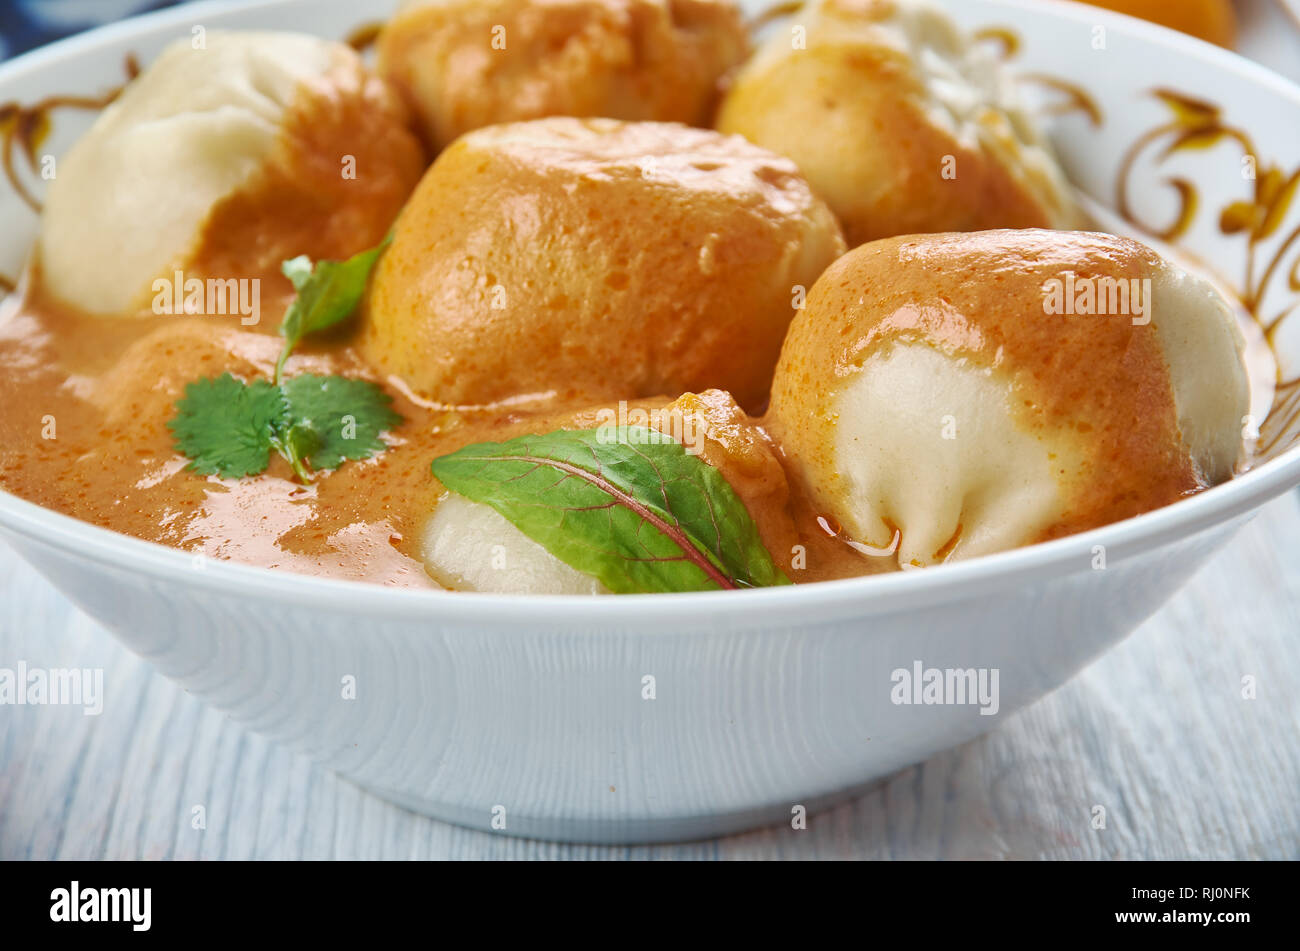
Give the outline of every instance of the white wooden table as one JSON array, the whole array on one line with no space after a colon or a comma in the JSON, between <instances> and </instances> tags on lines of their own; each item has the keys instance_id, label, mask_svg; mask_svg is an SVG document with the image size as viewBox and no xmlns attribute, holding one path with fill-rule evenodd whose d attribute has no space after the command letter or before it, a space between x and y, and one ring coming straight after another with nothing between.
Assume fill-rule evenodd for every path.
<instances>
[{"instance_id":1,"label":"white wooden table","mask_svg":"<svg viewBox=\"0 0 1300 951\"><path fill-rule=\"evenodd\" d=\"M1300 858L1300 496L1292 492L1266 509L1169 604L1125 642L1063 688L981 739L897 774L851 804L812 817L804 832L778 827L727 839L673 846L608 848L528 842L449 826L391 805L248 732L163 679L75 609L8 549L0 545L0 667L103 667L106 698L101 716L85 716L78 707L0 706L0 858L701 858L1181 858ZM1255 676L1256 699L1243 699L1241 680ZM1105 807L1106 829L1091 828L1095 806ZM207 828L192 829L193 808L202 805Z\"/></svg>"}]
</instances>

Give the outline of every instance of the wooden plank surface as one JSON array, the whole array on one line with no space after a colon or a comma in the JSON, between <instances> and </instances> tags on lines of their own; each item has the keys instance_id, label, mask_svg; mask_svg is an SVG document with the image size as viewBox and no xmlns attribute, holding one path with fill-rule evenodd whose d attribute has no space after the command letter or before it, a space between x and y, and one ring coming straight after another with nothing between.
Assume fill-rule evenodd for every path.
<instances>
[{"instance_id":1,"label":"wooden plank surface","mask_svg":"<svg viewBox=\"0 0 1300 951\"><path fill-rule=\"evenodd\" d=\"M0 547L0 667L103 667L106 700L101 716L86 716L76 707L0 706L0 860L28 858L984 858L1108 858L1247 857L1300 858L1300 496L1292 493L1269 506L1171 602L1128 640L1061 689L987 736L894 775L859 800L811 818L806 831L773 828L723 840L654 847L610 848L530 842L450 826L399 809L244 730L159 676L71 606L7 548ZM1256 699L1243 699L1242 677L1254 676ZM193 829L194 807L203 806L206 828ZM1105 829L1092 828L1097 806L1105 809Z\"/></svg>"}]
</instances>

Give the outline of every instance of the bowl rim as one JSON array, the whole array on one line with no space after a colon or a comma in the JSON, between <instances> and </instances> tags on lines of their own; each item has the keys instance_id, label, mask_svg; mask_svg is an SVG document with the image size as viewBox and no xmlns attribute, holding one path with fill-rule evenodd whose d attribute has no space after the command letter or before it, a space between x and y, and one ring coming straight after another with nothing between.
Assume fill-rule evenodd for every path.
<instances>
[{"instance_id":1,"label":"bowl rim","mask_svg":"<svg viewBox=\"0 0 1300 951\"><path fill-rule=\"evenodd\" d=\"M1152 511L1075 535L929 568L737 592L717 591L622 595L616 596L469 593L429 589L400 589L373 582L323 577L220 560L136 538L45 508L0 489L0 529L43 545L153 579L225 594L238 593L316 609L332 609L376 618L519 624L522 630L564 622L591 628L657 624L662 635L691 635L706 614L712 624L729 616L754 629L839 616L869 616L976 597L1091 567L1098 545L1104 549L1108 566L1247 515L1300 483L1300 444L1231 480ZM1205 60L1267 86L1300 105L1300 86L1244 57L1201 40L1115 12L1057 0L981 0L988 5L1055 15L1078 21L1110 23L1126 34ZM302 0L248 0L234 5L208 0L139 15L48 44L0 64L0 85L121 38L210 15L224 19L256 10L298 5Z\"/></svg>"},{"instance_id":2,"label":"bowl rim","mask_svg":"<svg viewBox=\"0 0 1300 951\"><path fill-rule=\"evenodd\" d=\"M682 632L699 623L701 616L762 610L761 616L747 621L750 626L765 627L815 617L820 621L848 615L863 617L947 603L974 596L991 597L1004 590L1091 568L1099 546L1104 550L1107 567L1252 513L1266 502L1300 484L1300 447L1235 479L1142 515L1051 541L928 568L738 592L712 591L607 596L473 593L428 589L401 589L366 581L315 576L202 556L127 535L59 513L0 490L0 529L87 559L162 581L224 593L239 593L317 609L337 609L378 618L405 617L445 621L516 622L534 626L563 619L576 624L615 626L620 622L678 624L664 633Z\"/></svg>"}]
</instances>

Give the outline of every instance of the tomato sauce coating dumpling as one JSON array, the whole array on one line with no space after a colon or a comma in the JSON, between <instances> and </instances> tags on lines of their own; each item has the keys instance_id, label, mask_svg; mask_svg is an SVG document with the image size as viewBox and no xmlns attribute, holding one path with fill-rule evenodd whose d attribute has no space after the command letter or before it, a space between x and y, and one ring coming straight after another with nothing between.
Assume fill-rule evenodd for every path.
<instances>
[{"instance_id":1,"label":"tomato sauce coating dumpling","mask_svg":"<svg viewBox=\"0 0 1300 951\"><path fill-rule=\"evenodd\" d=\"M379 70L402 90L422 120L427 140L439 149L463 133L488 125L559 115L708 124L717 96L720 78L745 57L750 45L739 9L729 0L414 0L405 4L379 34Z\"/></svg>"},{"instance_id":2,"label":"tomato sauce coating dumpling","mask_svg":"<svg viewBox=\"0 0 1300 951\"><path fill-rule=\"evenodd\" d=\"M945 12L919 0L820 0L807 6L786 26L779 27L737 75L720 108L717 127L793 159L840 220L850 246L898 234L1036 227L1070 228L1078 225L1067 183L1048 146L1018 102L1012 79L986 51L972 44Z\"/></svg>"},{"instance_id":3,"label":"tomato sauce coating dumpling","mask_svg":"<svg viewBox=\"0 0 1300 951\"><path fill-rule=\"evenodd\" d=\"M1237 19L1231 0L1179 0L1173 4L1165 0L1085 0L1089 5L1097 6L1154 22L1228 48L1234 48L1237 32Z\"/></svg>"},{"instance_id":4,"label":"tomato sauce coating dumpling","mask_svg":"<svg viewBox=\"0 0 1300 951\"><path fill-rule=\"evenodd\" d=\"M384 372L400 376L422 396L448 405L483 405L525 395L554 394L566 398L621 399L725 388L751 413L764 404L785 331L806 289L845 248L837 224L792 163L738 138L673 124L554 118L492 127L468 134L446 149L424 177L396 224L394 241L379 262L371 281L362 344L363 355Z\"/></svg>"},{"instance_id":5,"label":"tomato sauce coating dumpling","mask_svg":"<svg viewBox=\"0 0 1300 951\"><path fill-rule=\"evenodd\" d=\"M102 315L150 312L157 298L155 280L194 279L261 279L261 301L290 286L279 270L282 261L304 253L314 258L343 258L380 241L425 167L422 146L406 125L407 113L397 96L345 45L299 34L209 31L198 48L188 38L168 46L61 158L45 202L38 252L41 279L47 293L85 312Z\"/></svg>"},{"instance_id":6,"label":"tomato sauce coating dumpling","mask_svg":"<svg viewBox=\"0 0 1300 951\"><path fill-rule=\"evenodd\" d=\"M822 513L835 517L853 541L884 549L900 532L900 563L922 565L997 551L1107 524L1150 510L1231 477L1243 451L1241 423L1248 410L1248 388L1238 328L1226 302L1208 282L1180 271L1140 243L1111 235L1031 230L909 236L876 241L849 252L824 273L792 326L776 373L767 424Z\"/></svg>"}]
</instances>

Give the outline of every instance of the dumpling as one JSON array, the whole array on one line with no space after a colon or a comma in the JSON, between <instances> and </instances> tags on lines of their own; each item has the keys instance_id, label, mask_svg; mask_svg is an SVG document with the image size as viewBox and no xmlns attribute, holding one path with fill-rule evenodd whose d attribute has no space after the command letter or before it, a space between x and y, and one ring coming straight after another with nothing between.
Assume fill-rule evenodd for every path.
<instances>
[{"instance_id":1,"label":"dumpling","mask_svg":"<svg viewBox=\"0 0 1300 951\"><path fill-rule=\"evenodd\" d=\"M450 590L518 594L610 594L598 579L566 564L527 536L493 508L451 492L439 499L422 537L422 554L428 574L441 586Z\"/></svg>"},{"instance_id":2,"label":"dumpling","mask_svg":"<svg viewBox=\"0 0 1300 951\"><path fill-rule=\"evenodd\" d=\"M1163 25L1230 49L1234 47L1237 33L1237 19L1231 0L1181 0L1173 4L1165 0L1086 0L1090 5L1102 7Z\"/></svg>"},{"instance_id":3,"label":"dumpling","mask_svg":"<svg viewBox=\"0 0 1300 951\"><path fill-rule=\"evenodd\" d=\"M428 142L439 149L463 133L492 124L561 115L708 124L715 106L720 78L747 55L750 43L739 10L731 0L408 0L382 31L378 43L379 70L403 91L420 117Z\"/></svg>"},{"instance_id":4,"label":"dumpling","mask_svg":"<svg viewBox=\"0 0 1300 951\"><path fill-rule=\"evenodd\" d=\"M306 253L314 258L342 258L380 241L424 168L422 147L406 125L405 108L383 81L367 73L357 55L347 46L299 34L207 31L200 49L189 38L169 45L60 160L46 199L38 245L40 276L47 293L89 314L122 314L154 310L160 298L153 282L212 278L270 280L277 289L289 288L278 269L282 260Z\"/></svg>"},{"instance_id":5,"label":"dumpling","mask_svg":"<svg viewBox=\"0 0 1300 951\"><path fill-rule=\"evenodd\" d=\"M497 439L561 429L597 429L603 425L642 425L671 435L722 473L754 519L763 543L778 566L787 570L798 542L790 510L789 486L784 470L768 437L724 391L685 394L672 402L665 399L642 401L620 407L597 407L531 420ZM441 585L454 590L505 593L590 594L609 593L597 579L565 564L519 530L491 507L449 492L438 502L422 535L422 550L427 572Z\"/></svg>"},{"instance_id":6,"label":"dumpling","mask_svg":"<svg viewBox=\"0 0 1300 951\"><path fill-rule=\"evenodd\" d=\"M553 394L574 401L656 396L716 387L727 390L749 411L763 405L785 331L804 293L845 246L833 217L790 162L734 137L673 124L556 118L491 127L468 134L444 151L419 185L396 224L393 242L377 265L370 287L361 343L363 356L384 372L401 376L417 393L443 404L479 406L526 395Z\"/></svg>"},{"instance_id":7,"label":"dumpling","mask_svg":"<svg viewBox=\"0 0 1300 951\"><path fill-rule=\"evenodd\" d=\"M1138 242L1108 235L1029 230L899 237L867 244L845 255L822 276L793 325L778 367L767 424L819 509L840 523L848 540L887 549L898 535L898 559L902 565L929 565L1032 543L1134 516L1231 477L1242 452L1242 422L1249 408L1240 334L1228 305L1206 281L1181 271Z\"/></svg>"},{"instance_id":8,"label":"dumpling","mask_svg":"<svg viewBox=\"0 0 1300 951\"><path fill-rule=\"evenodd\" d=\"M945 13L917 0L820 0L805 7L789 29L778 29L738 74L721 106L716 127L793 159L840 220L850 246L891 235L1015 227L1072 227L1077 223L1067 184L1047 145L1017 101L1010 79L993 59L972 45Z\"/></svg>"}]
</instances>

